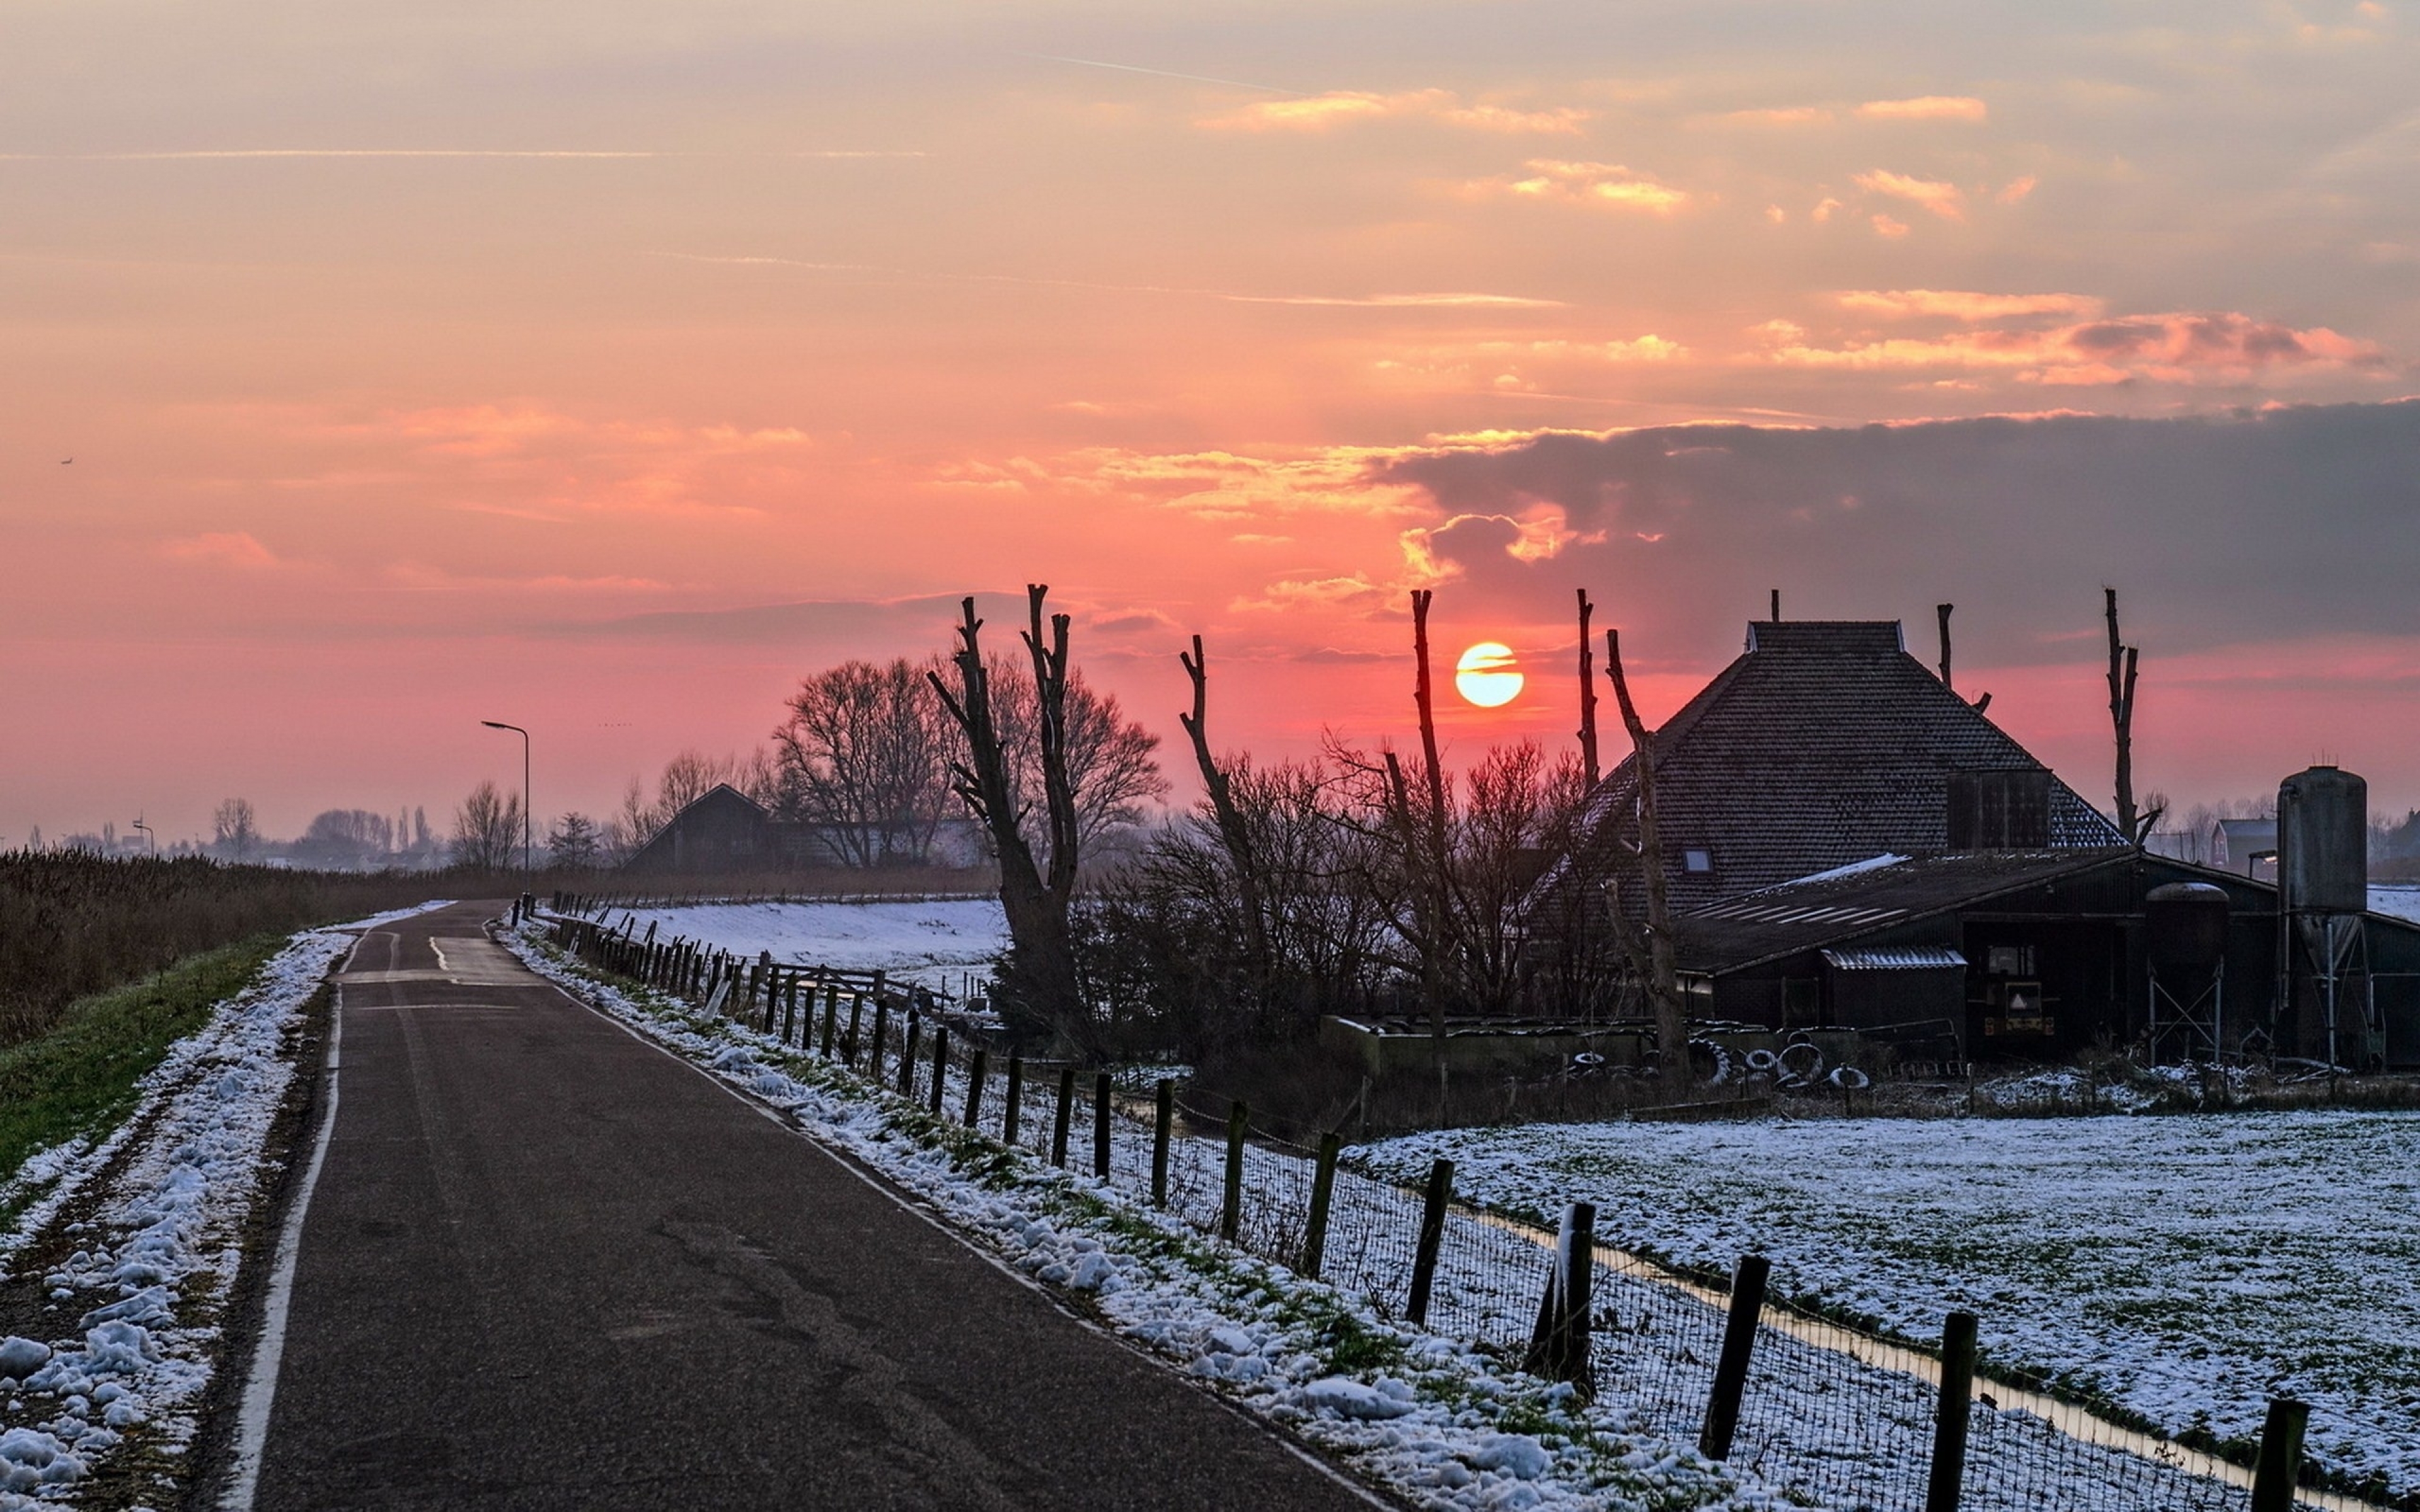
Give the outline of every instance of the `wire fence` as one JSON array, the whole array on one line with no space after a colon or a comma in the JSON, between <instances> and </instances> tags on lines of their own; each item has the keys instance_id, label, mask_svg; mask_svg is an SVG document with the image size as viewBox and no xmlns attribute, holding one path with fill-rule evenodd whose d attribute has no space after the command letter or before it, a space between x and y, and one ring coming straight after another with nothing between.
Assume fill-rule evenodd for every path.
<instances>
[{"instance_id":1,"label":"wire fence","mask_svg":"<svg viewBox=\"0 0 2420 1512\"><path fill-rule=\"evenodd\" d=\"M928 1111L1114 1186L1253 1255L1326 1281L1385 1319L1415 1321L1519 1366L1533 1360L1557 1257L1554 1234L1338 1167L1333 1148L1307 1149L1251 1123L1245 1108L1198 1106L1164 1086L1091 1067L1015 1058L988 1040L985 1029L859 974L687 958L675 946L647 946L596 920L562 918L554 938L588 960L716 1010L791 1048L829 1059ZM2155 1512L2263 1512L2249 1472L2124 1426L1998 1373L1973 1385L1947 1502L1936 1482L1945 1416L1943 1356L1774 1304L1747 1307L1756 1323L1731 1396L1735 1424L1722 1446L1707 1443L1735 1299L1725 1286L1684 1276L1608 1244L1589 1251L1586 1386L1624 1428L1705 1448L1803 1504L1891 1512L2037 1512L2047 1507ZM2412 1497L2370 1502L2299 1489L2270 1504L2338 1510L2420 1505Z\"/></svg>"}]
</instances>

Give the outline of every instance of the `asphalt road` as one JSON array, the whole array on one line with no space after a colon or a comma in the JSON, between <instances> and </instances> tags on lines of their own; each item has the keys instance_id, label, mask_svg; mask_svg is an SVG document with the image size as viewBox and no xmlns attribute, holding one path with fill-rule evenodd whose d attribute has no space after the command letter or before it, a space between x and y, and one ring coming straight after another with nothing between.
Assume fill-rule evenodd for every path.
<instances>
[{"instance_id":1,"label":"asphalt road","mask_svg":"<svg viewBox=\"0 0 2420 1512\"><path fill-rule=\"evenodd\" d=\"M815 1145L544 983L481 933L493 904L450 907L367 935L341 977L339 1094L325 1163L308 1196L254 1504L260 1506L1366 1508L1368 1500L1178 1376L1071 1318Z\"/></svg>"}]
</instances>

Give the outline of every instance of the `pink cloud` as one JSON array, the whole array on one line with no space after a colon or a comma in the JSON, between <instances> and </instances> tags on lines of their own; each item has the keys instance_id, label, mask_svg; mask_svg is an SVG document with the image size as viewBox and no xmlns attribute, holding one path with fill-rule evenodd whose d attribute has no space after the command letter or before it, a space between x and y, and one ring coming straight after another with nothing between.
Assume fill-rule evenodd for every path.
<instances>
[{"instance_id":1,"label":"pink cloud","mask_svg":"<svg viewBox=\"0 0 2420 1512\"><path fill-rule=\"evenodd\" d=\"M1668 217L1688 207L1693 199L1689 192L1665 185L1652 176L1637 173L1622 164L1541 159L1525 163L1529 177L1483 179L1463 185L1464 193L1624 209Z\"/></svg>"},{"instance_id":2,"label":"pink cloud","mask_svg":"<svg viewBox=\"0 0 2420 1512\"><path fill-rule=\"evenodd\" d=\"M1963 193L1955 185L1877 169L1854 176L1854 181L1868 192L1906 200L1947 220L1964 221Z\"/></svg>"},{"instance_id":3,"label":"pink cloud","mask_svg":"<svg viewBox=\"0 0 2420 1512\"><path fill-rule=\"evenodd\" d=\"M1970 97L1925 96L1908 99L1872 100L1859 104L1854 113L1862 119L1881 119L1953 120L1979 122L1988 119L1988 108L1984 100Z\"/></svg>"},{"instance_id":4,"label":"pink cloud","mask_svg":"<svg viewBox=\"0 0 2420 1512\"><path fill-rule=\"evenodd\" d=\"M1429 89L1387 95L1359 91L1334 91L1312 97L1258 102L1232 114L1203 119L1196 124L1212 130L1323 131L1335 127L1385 118L1427 118L1472 130L1501 133L1576 134L1593 113L1567 106L1530 111L1487 102L1466 104L1451 90Z\"/></svg>"},{"instance_id":5,"label":"pink cloud","mask_svg":"<svg viewBox=\"0 0 2420 1512\"><path fill-rule=\"evenodd\" d=\"M208 532L192 537L163 542L159 548L163 554L175 559L213 563L247 569L260 569L279 565L279 559L248 532Z\"/></svg>"},{"instance_id":6,"label":"pink cloud","mask_svg":"<svg viewBox=\"0 0 2420 1512\"><path fill-rule=\"evenodd\" d=\"M2089 318L2102 313L2102 301L2093 297L2066 293L2011 295L1948 290L1846 290L1836 297L1841 308L1888 318L1945 316L1971 323L2038 315L2060 315Z\"/></svg>"},{"instance_id":7,"label":"pink cloud","mask_svg":"<svg viewBox=\"0 0 2420 1512\"><path fill-rule=\"evenodd\" d=\"M2236 313L2171 313L2096 319L2046 329L1981 329L1929 338L1896 338L1827 347L1809 344L1781 322L1767 329L1774 344L1765 360L1780 365L1831 370L1949 369L2007 371L2023 382L2057 386L2102 386L2142 380L2180 384L2242 383L2274 374L2392 368L2384 348L2320 327L2298 329Z\"/></svg>"},{"instance_id":8,"label":"pink cloud","mask_svg":"<svg viewBox=\"0 0 2420 1512\"><path fill-rule=\"evenodd\" d=\"M2012 180L2000 191L1995 197L1998 202L2005 205L2013 205L2025 199L2039 184L2037 176L2025 175Z\"/></svg>"},{"instance_id":9,"label":"pink cloud","mask_svg":"<svg viewBox=\"0 0 2420 1512\"><path fill-rule=\"evenodd\" d=\"M1877 235L1889 239L1896 239L1907 236L1911 230L1907 224L1887 214L1877 213L1870 218L1872 227Z\"/></svg>"}]
</instances>

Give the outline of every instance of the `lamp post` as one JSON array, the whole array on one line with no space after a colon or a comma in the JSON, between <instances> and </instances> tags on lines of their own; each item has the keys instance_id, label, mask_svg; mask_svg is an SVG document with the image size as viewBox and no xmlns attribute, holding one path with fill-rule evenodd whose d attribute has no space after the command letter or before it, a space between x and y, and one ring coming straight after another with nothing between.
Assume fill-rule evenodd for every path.
<instances>
[{"instance_id":1,"label":"lamp post","mask_svg":"<svg viewBox=\"0 0 2420 1512\"><path fill-rule=\"evenodd\" d=\"M147 854L156 859L156 835L143 819L139 817L132 822L132 827L146 835Z\"/></svg>"},{"instance_id":2,"label":"lamp post","mask_svg":"<svg viewBox=\"0 0 2420 1512\"><path fill-rule=\"evenodd\" d=\"M534 813L531 808L530 786L530 736L526 730L515 725L492 720L482 720L485 727L514 732L521 736L524 746L524 893L530 890L534 870Z\"/></svg>"}]
</instances>

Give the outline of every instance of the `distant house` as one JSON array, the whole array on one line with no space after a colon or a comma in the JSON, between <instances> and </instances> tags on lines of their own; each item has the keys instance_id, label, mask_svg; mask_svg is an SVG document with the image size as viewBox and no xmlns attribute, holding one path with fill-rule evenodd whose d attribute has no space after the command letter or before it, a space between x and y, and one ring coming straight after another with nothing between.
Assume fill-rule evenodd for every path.
<instances>
[{"instance_id":1,"label":"distant house","mask_svg":"<svg viewBox=\"0 0 2420 1512\"><path fill-rule=\"evenodd\" d=\"M719 784L676 812L663 828L624 864L630 871L702 874L775 872L847 864L848 852L828 826L784 821L728 784ZM962 813L944 816L935 828L928 859L938 865L956 867L980 866L986 857L980 828Z\"/></svg>"},{"instance_id":2,"label":"distant house","mask_svg":"<svg viewBox=\"0 0 2420 1512\"><path fill-rule=\"evenodd\" d=\"M2213 869L2251 877L2274 878L2278 842L2278 825L2275 817L2214 820L2208 841L2209 865Z\"/></svg>"},{"instance_id":3,"label":"distant house","mask_svg":"<svg viewBox=\"0 0 2420 1512\"><path fill-rule=\"evenodd\" d=\"M721 873L773 871L783 866L782 828L763 807L727 784L718 784L683 808L624 864L628 870L651 872Z\"/></svg>"}]
</instances>

